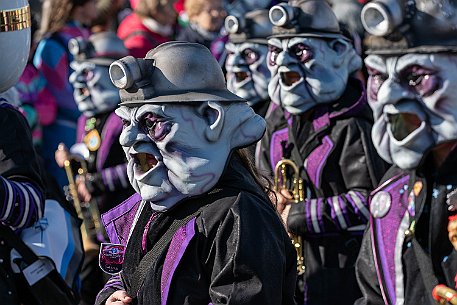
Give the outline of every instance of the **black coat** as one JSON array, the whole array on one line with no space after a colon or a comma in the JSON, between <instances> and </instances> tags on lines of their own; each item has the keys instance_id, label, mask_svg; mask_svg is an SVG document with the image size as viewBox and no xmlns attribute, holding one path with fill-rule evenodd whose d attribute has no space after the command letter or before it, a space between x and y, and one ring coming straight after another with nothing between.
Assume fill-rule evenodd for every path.
<instances>
[{"instance_id":1,"label":"black coat","mask_svg":"<svg viewBox=\"0 0 457 305\"><path fill-rule=\"evenodd\" d=\"M429 275L433 273L438 282L454 289L456 288L457 260L457 253L448 239L448 217L456 213L448 211L447 196L457 188L457 174L455 170L457 163L457 153L455 149L438 170L432 164L431 160L427 159L417 170L405 171L393 166L383 178L380 185L371 196L371 205L377 202L375 195L381 192L389 193L391 204L385 216L371 219L370 228L366 231L363 243L357 263L357 274L363 297L356 302L357 305L378 305L398 303L400 299L404 299L404 305L429 304L437 304L431 300L431 291L427 287L421 273L421 266L424 273L424 266L429 265ZM419 263L416 252L425 253L426 263ZM416 238L417 244L412 241ZM382 206L381 210L386 208Z\"/></svg>"},{"instance_id":2,"label":"black coat","mask_svg":"<svg viewBox=\"0 0 457 305\"><path fill-rule=\"evenodd\" d=\"M307 119L303 116L293 116L278 108L267 118L267 134L262 140L257 157L261 161L259 166L273 172L275 166L282 157L292 159L299 168L301 177L304 181L306 201L292 205L287 222L290 231L303 236L305 265L304 284L299 284L304 292L305 303L309 305L334 304L352 304L360 295L355 276L355 263L361 243L362 235L369 216L367 205L367 198L384 172L385 164L378 156L372 144L370 135L372 123L371 114L363 91L358 83L351 81L342 97L330 106L321 106L313 110L313 114ZM288 144L281 148L281 143Z\"/></svg>"},{"instance_id":3,"label":"black coat","mask_svg":"<svg viewBox=\"0 0 457 305\"><path fill-rule=\"evenodd\" d=\"M251 304L284 305L295 304L294 299L296 264L295 253L282 224L272 204L237 157L233 157L216 186L211 192L195 198L183 201L169 211L161 213L153 212L147 203L144 208L129 239L122 274L123 285L110 280L98 297L97 304L104 304L104 300L115 290L123 288L132 294L131 287L135 271L141 259L162 234L166 234L171 222L175 219L183 218L204 201L208 204L186 228L187 232L195 230L184 252L178 250L175 237L150 268L143 285L138 293L138 304L150 305L161 304L161 299L166 298L169 305L198 304ZM152 219L147 232L146 251L142 251L142 242L146 225ZM170 260L178 265L171 275L168 268ZM173 256L178 252L183 253L180 259Z\"/></svg>"},{"instance_id":4,"label":"black coat","mask_svg":"<svg viewBox=\"0 0 457 305\"><path fill-rule=\"evenodd\" d=\"M44 206L44 193L38 159L33 148L31 133L27 123L22 114L11 106L3 104L0 107L0 124L1 128L0 145L0 173L1 177L19 182L31 183L34 187L39 197L41 202L31 202L30 205L35 204L42 210ZM13 275L11 270L10 255L11 249L8 245L8 241L3 239L0 235L0 294L1 304L10 305L20 304L18 298L27 299L27 292L22 283ZM15 219L9 219L13 222L27 214L28 219L27 224L30 225L34 223L38 215L36 209L23 209L24 202L18 196L14 210ZM2 184L1 193L2 197L0 206L3 212L6 207L8 193L5 189L5 184Z\"/></svg>"}]
</instances>

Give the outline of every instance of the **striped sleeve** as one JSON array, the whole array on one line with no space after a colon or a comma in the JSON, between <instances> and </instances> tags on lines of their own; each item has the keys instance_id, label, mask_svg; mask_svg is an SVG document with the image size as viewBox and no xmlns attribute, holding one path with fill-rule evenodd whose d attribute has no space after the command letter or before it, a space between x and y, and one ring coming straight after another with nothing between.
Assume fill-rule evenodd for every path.
<instances>
[{"instance_id":1,"label":"striped sleeve","mask_svg":"<svg viewBox=\"0 0 457 305\"><path fill-rule=\"evenodd\" d=\"M103 183L106 189L110 191L114 191L118 189L125 189L130 186L127 175L127 164L125 163L119 165L103 169L102 172L102 177Z\"/></svg>"},{"instance_id":2,"label":"striped sleeve","mask_svg":"<svg viewBox=\"0 0 457 305\"><path fill-rule=\"evenodd\" d=\"M97 294L95 305L100 305L105 304L106 301L110 295L116 291L121 290L125 290L120 275L113 275L106 283L102 290Z\"/></svg>"},{"instance_id":3,"label":"striped sleeve","mask_svg":"<svg viewBox=\"0 0 457 305\"><path fill-rule=\"evenodd\" d=\"M369 219L368 201L365 192L352 190L346 193L326 198L307 199L303 202L301 202L292 207L288 221L288 225L293 233L305 231L311 233L326 233L347 230L357 226L366 224ZM291 215L293 219L290 219Z\"/></svg>"},{"instance_id":4,"label":"striped sleeve","mask_svg":"<svg viewBox=\"0 0 457 305\"><path fill-rule=\"evenodd\" d=\"M42 217L44 209L44 196L40 189L33 184L28 182L18 182L0 177L0 197L3 203L0 208L0 222L9 226L15 229L26 227L32 225L37 219Z\"/></svg>"}]
</instances>

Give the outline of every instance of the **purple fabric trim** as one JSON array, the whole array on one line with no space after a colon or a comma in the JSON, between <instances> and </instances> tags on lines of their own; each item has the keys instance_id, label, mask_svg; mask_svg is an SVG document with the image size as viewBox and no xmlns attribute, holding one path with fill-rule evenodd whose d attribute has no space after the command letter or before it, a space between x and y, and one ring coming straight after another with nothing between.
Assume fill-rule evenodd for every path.
<instances>
[{"instance_id":1,"label":"purple fabric trim","mask_svg":"<svg viewBox=\"0 0 457 305\"><path fill-rule=\"evenodd\" d=\"M106 168L102 170L101 173L103 184L106 187L111 191L113 191L112 187L110 186L114 186L114 182L113 171L110 169L112 168ZM109 172L109 176L108 174Z\"/></svg>"},{"instance_id":2,"label":"purple fabric trim","mask_svg":"<svg viewBox=\"0 0 457 305\"><path fill-rule=\"evenodd\" d=\"M113 112L108 118L105 124L104 124L101 136L102 141L97 156L96 167L98 171L101 171L106 160L110 150L115 140L118 140L120 134L122 130L122 122L120 118Z\"/></svg>"},{"instance_id":3,"label":"purple fabric trim","mask_svg":"<svg viewBox=\"0 0 457 305\"><path fill-rule=\"evenodd\" d=\"M7 219L11 226L16 227L19 225L24 213L23 204L25 199L23 193L16 184L15 182L11 182L11 185L16 198L15 199L12 203L11 209ZM13 219L9 219L11 215L13 215L16 208L15 205L16 202L20 203L19 204L18 209L19 207L19 213L17 218L15 222L11 222L15 220Z\"/></svg>"},{"instance_id":4,"label":"purple fabric trim","mask_svg":"<svg viewBox=\"0 0 457 305\"><path fill-rule=\"evenodd\" d=\"M306 199L304 202L305 206L306 216L306 223L308 232L314 232L313 225L312 226L311 208L311 203L309 199Z\"/></svg>"},{"instance_id":5,"label":"purple fabric trim","mask_svg":"<svg viewBox=\"0 0 457 305\"><path fill-rule=\"evenodd\" d=\"M147 246L147 238L149 230L149 228L151 224L155 219L158 215L158 213L154 212L151 216L146 225L143 232L142 241L142 248L143 254L146 254Z\"/></svg>"},{"instance_id":6,"label":"purple fabric trim","mask_svg":"<svg viewBox=\"0 0 457 305\"><path fill-rule=\"evenodd\" d=\"M104 286L102 290L98 293L96 298L97 302L101 296L101 294L105 293L108 290L123 290L124 288L122 281L119 275L115 275L111 277Z\"/></svg>"},{"instance_id":7,"label":"purple fabric trim","mask_svg":"<svg viewBox=\"0 0 457 305\"><path fill-rule=\"evenodd\" d=\"M135 193L135 194L128 198L120 204L108 211L101 216L102 223L104 224L107 234L109 238L112 243L117 243L126 245L128 239L128 235L135 216L139 207L138 201L139 202L142 200L139 194ZM129 221L126 223L121 223L124 221Z\"/></svg>"},{"instance_id":8,"label":"purple fabric trim","mask_svg":"<svg viewBox=\"0 0 457 305\"><path fill-rule=\"evenodd\" d=\"M121 172L126 183L128 185L127 169L127 165L128 164L124 163L112 167L106 168L101 171L102 180L105 187L107 187L110 191L114 191L118 188L124 188L126 187L122 184L121 179L119 172Z\"/></svg>"},{"instance_id":9,"label":"purple fabric trim","mask_svg":"<svg viewBox=\"0 0 457 305\"><path fill-rule=\"evenodd\" d=\"M383 284L383 282L380 271L381 272L379 264L379 260L378 260L375 242L374 231L373 229L370 230L372 251L377 275L378 282L380 286L381 294L385 305L389 305L386 294L385 287ZM373 228L374 226L374 218L370 216L370 227Z\"/></svg>"},{"instance_id":10,"label":"purple fabric trim","mask_svg":"<svg viewBox=\"0 0 457 305\"><path fill-rule=\"evenodd\" d=\"M318 198L316 203L317 213L316 213L317 215L319 226L321 230L322 233L323 231L324 233L325 229L324 223L322 215L324 208L322 207L323 205L323 198Z\"/></svg>"},{"instance_id":11,"label":"purple fabric trim","mask_svg":"<svg viewBox=\"0 0 457 305\"><path fill-rule=\"evenodd\" d=\"M7 205L9 196L11 196L11 194L9 194L6 184L7 183L4 178L0 176L0 181L2 182L2 186L1 190L2 196L4 199L3 204L0 208L0 218L2 218L3 217L5 212L6 212Z\"/></svg>"},{"instance_id":12,"label":"purple fabric trim","mask_svg":"<svg viewBox=\"0 0 457 305\"><path fill-rule=\"evenodd\" d=\"M334 145L329 136L325 136L322 140L322 144L320 145L310 153L305 163L306 165L306 170L310 179L316 187L316 188L320 188L320 182L321 174L323 167L326 162L329 155Z\"/></svg>"},{"instance_id":13,"label":"purple fabric trim","mask_svg":"<svg viewBox=\"0 0 457 305\"><path fill-rule=\"evenodd\" d=\"M76 137L76 143L82 143L85 135L85 129L87 118L86 116L82 115L78 118L77 124Z\"/></svg>"},{"instance_id":14,"label":"purple fabric trim","mask_svg":"<svg viewBox=\"0 0 457 305\"><path fill-rule=\"evenodd\" d=\"M342 195L336 197L338 197L338 201L340 208L340 209L345 220L347 225L347 227L351 227L352 225L349 218L348 213L347 204L343 198L344 194Z\"/></svg>"},{"instance_id":15,"label":"purple fabric trim","mask_svg":"<svg viewBox=\"0 0 457 305\"><path fill-rule=\"evenodd\" d=\"M354 211L354 213L360 217L360 213L361 214L359 209L355 202L353 200L351 195L349 194L345 194L346 201L350 203Z\"/></svg>"},{"instance_id":16,"label":"purple fabric trim","mask_svg":"<svg viewBox=\"0 0 457 305\"><path fill-rule=\"evenodd\" d=\"M392 304L396 304L395 282L396 278L395 267L395 255L396 237L401 222L407 207L407 192L400 194L399 190L408 182L410 176L406 176L387 186L383 191L388 192L391 196L391 206L389 212L382 218L378 218L374 220L375 231L374 242L375 247L373 251L375 255L377 250L379 255L378 259L380 264L378 266L381 270L378 269L378 278L381 278L380 284L386 290L388 297Z\"/></svg>"},{"instance_id":17,"label":"purple fabric trim","mask_svg":"<svg viewBox=\"0 0 457 305\"><path fill-rule=\"evenodd\" d=\"M338 218L336 214L335 209L333 205L333 201L332 197L330 197L326 199L327 204L330 206L331 213L330 213L332 221L335 225L338 231L342 230L342 229L339 223Z\"/></svg>"},{"instance_id":18,"label":"purple fabric trim","mask_svg":"<svg viewBox=\"0 0 457 305\"><path fill-rule=\"evenodd\" d=\"M174 235L170 244L164 263L161 280L161 296L162 294L161 303L162 305L166 305L170 287L173 275L179 263L183 256L185 251L191 240L195 234L195 217L188 222L188 223L177 230Z\"/></svg>"},{"instance_id":19,"label":"purple fabric trim","mask_svg":"<svg viewBox=\"0 0 457 305\"><path fill-rule=\"evenodd\" d=\"M345 194L346 201L350 203L354 211L354 214L361 220L368 220L364 215L355 202L352 197L351 194ZM353 193L362 201L360 202L366 206L366 200L359 192L355 191Z\"/></svg>"},{"instance_id":20,"label":"purple fabric trim","mask_svg":"<svg viewBox=\"0 0 457 305\"><path fill-rule=\"evenodd\" d=\"M283 141L288 141L288 127L281 129L273 133L271 137L270 150L270 160L272 168L273 172L274 171L277 163L282 159L283 155L281 143Z\"/></svg>"}]
</instances>

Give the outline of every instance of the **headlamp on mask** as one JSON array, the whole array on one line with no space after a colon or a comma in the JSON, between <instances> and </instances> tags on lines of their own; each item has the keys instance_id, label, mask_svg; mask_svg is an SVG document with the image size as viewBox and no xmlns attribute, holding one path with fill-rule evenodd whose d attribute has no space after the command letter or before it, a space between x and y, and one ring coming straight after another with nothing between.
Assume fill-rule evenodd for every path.
<instances>
[{"instance_id":1,"label":"headlamp on mask","mask_svg":"<svg viewBox=\"0 0 457 305\"><path fill-rule=\"evenodd\" d=\"M275 26L290 28L294 27L295 25L298 13L299 13L297 8L289 5L285 3L281 3L272 7L269 12L269 18L272 24Z\"/></svg>"},{"instance_id":2,"label":"headlamp on mask","mask_svg":"<svg viewBox=\"0 0 457 305\"><path fill-rule=\"evenodd\" d=\"M74 57L78 59L78 60L87 58L86 54L87 52L88 45L86 39L85 41L82 37L78 37L70 40L68 44L69 51Z\"/></svg>"},{"instance_id":3,"label":"headlamp on mask","mask_svg":"<svg viewBox=\"0 0 457 305\"><path fill-rule=\"evenodd\" d=\"M242 43L248 41L255 43L267 44L267 37L272 35L272 26L268 16L268 10L261 9L263 10L255 10L248 13L241 17L236 15L231 15L225 18L225 28L229 34L229 41L233 43Z\"/></svg>"},{"instance_id":4,"label":"headlamp on mask","mask_svg":"<svg viewBox=\"0 0 457 305\"><path fill-rule=\"evenodd\" d=\"M91 35L88 40L78 37L70 39L68 46L69 51L74 57L75 61L81 62L86 61L91 62L97 65L102 66L109 67L113 61L128 55L128 51L125 47L123 41L118 38L115 33L109 32L99 32Z\"/></svg>"},{"instance_id":5,"label":"headlamp on mask","mask_svg":"<svg viewBox=\"0 0 457 305\"><path fill-rule=\"evenodd\" d=\"M226 17L224 24L225 28L229 34L239 34L243 32L243 30L246 26L246 19L242 18L232 15Z\"/></svg>"},{"instance_id":6,"label":"headlamp on mask","mask_svg":"<svg viewBox=\"0 0 457 305\"><path fill-rule=\"evenodd\" d=\"M366 31L370 34L366 39L367 49L369 54L394 54L417 53L457 52L457 1L449 1L411 0L374 0L367 3L363 8L361 14L361 21Z\"/></svg>"},{"instance_id":7,"label":"headlamp on mask","mask_svg":"<svg viewBox=\"0 0 457 305\"><path fill-rule=\"evenodd\" d=\"M375 36L385 36L391 34L396 28L402 24L405 18L405 6L403 1L389 0L376 0L368 3L363 7L361 14L361 20L363 25L367 32Z\"/></svg>"},{"instance_id":8,"label":"headlamp on mask","mask_svg":"<svg viewBox=\"0 0 457 305\"><path fill-rule=\"evenodd\" d=\"M131 56L127 56L114 62L110 65L109 72L110 78L112 82L117 88L121 89L128 90L134 87L139 88L143 87L149 84L148 77L151 73L149 71L153 66L150 59L138 59Z\"/></svg>"}]
</instances>

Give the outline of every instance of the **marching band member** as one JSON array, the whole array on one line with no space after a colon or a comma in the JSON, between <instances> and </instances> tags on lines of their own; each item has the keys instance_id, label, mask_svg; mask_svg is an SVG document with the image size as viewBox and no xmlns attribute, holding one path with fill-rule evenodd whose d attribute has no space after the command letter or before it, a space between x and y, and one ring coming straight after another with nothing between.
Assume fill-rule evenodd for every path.
<instances>
[{"instance_id":1,"label":"marching band member","mask_svg":"<svg viewBox=\"0 0 457 305\"><path fill-rule=\"evenodd\" d=\"M30 226L43 215L44 207L44 191L37 157L33 147L31 133L25 118L12 104L19 102L10 100L8 91L18 80L26 65L30 47L30 8L26 0L21 1L0 1L0 47L1 51L0 64L3 73L0 73L0 118L2 133L0 140L0 196L1 200L0 209L0 226L7 226L17 230ZM1 303L7 305L18 305L28 301L24 292L25 285L13 274L10 257L12 249L5 237L0 236L0 293Z\"/></svg>"},{"instance_id":2,"label":"marching band member","mask_svg":"<svg viewBox=\"0 0 457 305\"><path fill-rule=\"evenodd\" d=\"M373 110L375 121L372 132L373 143L381 157L393 165L370 197L370 230L366 232L357 264L357 272L363 296L356 304L393 304L397 305L436 304L431 292L443 303L447 303L440 292L450 289L456 289L457 255L453 245L455 238L454 221L457 208L457 175L455 168L457 161L457 100L456 96L457 80L457 3L448 1L438 2L418 0L414 1L381 1L375 0L365 5L362 11L362 20L365 28L372 36L367 40L369 52L365 62L370 75L368 83L368 101ZM456 304L455 291L448 294L450 303Z\"/></svg>"},{"instance_id":3,"label":"marching band member","mask_svg":"<svg viewBox=\"0 0 457 305\"><path fill-rule=\"evenodd\" d=\"M289 231L303 239L299 256L304 258L304 265L299 272L304 272L303 279L298 281L298 287L306 304L352 304L360 295L355 276L355 264L366 222L369 218L367 197L378 181L383 172L383 162L376 154L370 138L372 119L362 84L351 75L361 67L361 60L350 42L340 31L337 19L326 1L302 0L281 4L270 9L270 20L274 24L273 35L268 39L269 49L268 66L272 74L268 89L270 97L278 106L269 117L266 136L262 140L257 158L260 162L259 166L273 171L282 158L292 160L298 168L298 174L303 181L303 200L297 197L297 205L287 190L278 190L279 203L278 208Z\"/></svg>"},{"instance_id":4,"label":"marching band member","mask_svg":"<svg viewBox=\"0 0 457 305\"><path fill-rule=\"evenodd\" d=\"M272 34L272 26L268 17L268 10L255 10L240 18L232 15L226 18L225 25L226 30L229 34L229 40L225 46L227 53L227 58L225 63L227 82L227 87L230 91L247 100L249 105L253 108L255 112L263 117L266 115L270 102L268 94L268 83L270 79L270 73L267 66L267 56L268 50L267 37Z\"/></svg>"},{"instance_id":5,"label":"marching band member","mask_svg":"<svg viewBox=\"0 0 457 305\"><path fill-rule=\"evenodd\" d=\"M86 172L76 178L76 187L81 201L96 205L101 212L108 211L134 193L128 181L126 159L118 139L122 129L122 120L113 112L120 101L118 90L110 80L108 70L110 64L117 59L129 54L121 40L113 32L101 32L90 36L88 41L81 38L72 39L69 43L69 49L74 57L71 66L74 71L70 76L70 82L74 88L74 97L81 115L78 121L76 144L72 148L84 164ZM103 240L103 236L98 232L93 232L94 245L93 250L85 243L86 255L82 270L81 278L82 282L81 292L83 304L93 304L96 296L105 283L104 277L98 265L98 249L96 245ZM56 161L60 167L64 167L64 162L71 157L65 147L61 146L56 152ZM92 216L99 218L98 212Z\"/></svg>"},{"instance_id":6,"label":"marching band member","mask_svg":"<svg viewBox=\"0 0 457 305\"><path fill-rule=\"evenodd\" d=\"M126 57L114 63L110 69L111 78L120 91L122 102L116 112L125 124L120 140L128 160L127 170L130 182L138 194L103 216L112 244L127 245L121 273L113 277L99 294L96 304L278 304L294 304L295 254L280 219L266 193L264 180L257 175L243 148L259 140L265 131L265 121L255 114L245 101L227 90L222 70L208 49L200 44L181 42L169 42L161 45L149 52L144 59ZM116 251L101 251L101 266L106 266L112 261L123 261L114 257L122 250L110 247Z\"/></svg>"}]
</instances>

